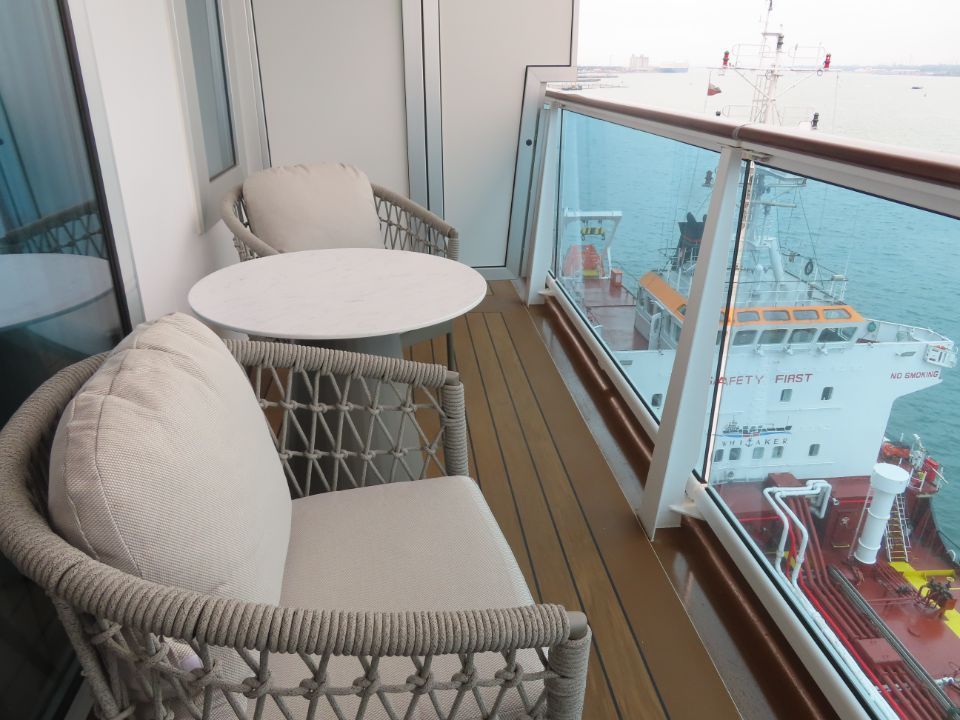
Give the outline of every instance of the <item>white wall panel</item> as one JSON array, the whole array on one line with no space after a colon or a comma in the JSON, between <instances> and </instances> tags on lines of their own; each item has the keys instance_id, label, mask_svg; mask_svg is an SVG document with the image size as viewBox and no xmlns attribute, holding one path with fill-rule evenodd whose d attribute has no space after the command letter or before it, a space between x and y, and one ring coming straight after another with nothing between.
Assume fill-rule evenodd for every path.
<instances>
[{"instance_id":1,"label":"white wall panel","mask_svg":"<svg viewBox=\"0 0 960 720\"><path fill-rule=\"evenodd\" d=\"M408 192L401 2L393 0L253 0L268 135L272 165L341 161L361 167L373 181L403 193Z\"/></svg>"},{"instance_id":2,"label":"white wall panel","mask_svg":"<svg viewBox=\"0 0 960 720\"><path fill-rule=\"evenodd\" d=\"M566 65L570 63L574 6L573 0L487 0L483 2L440 0L440 32L444 195L445 218L461 232L461 260L476 266L504 266L525 73L527 65Z\"/></svg>"},{"instance_id":3,"label":"white wall panel","mask_svg":"<svg viewBox=\"0 0 960 720\"><path fill-rule=\"evenodd\" d=\"M82 39L81 64L87 87L95 133L103 167L109 208L120 244L127 233L146 318L151 319L176 310L188 310L187 292L198 279L224 265L237 260L230 233L222 222L201 235L191 153L188 142L171 15L164 0L129 2L125 0L71 0L70 7L76 23L90 36Z\"/></svg>"}]
</instances>

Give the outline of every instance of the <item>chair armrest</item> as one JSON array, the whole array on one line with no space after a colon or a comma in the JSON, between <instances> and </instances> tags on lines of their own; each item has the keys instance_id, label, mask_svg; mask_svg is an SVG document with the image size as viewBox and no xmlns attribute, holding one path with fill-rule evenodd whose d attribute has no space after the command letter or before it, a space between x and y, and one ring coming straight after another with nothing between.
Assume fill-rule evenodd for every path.
<instances>
[{"instance_id":1,"label":"chair armrest","mask_svg":"<svg viewBox=\"0 0 960 720\"><path fill-rule=\"evenodd\" d=\"M278 254L278 251L257 237L250 229L243 202L242 187L238 185L224 195L221 201L221 217L234 235L234 243L241 261L252 259L258 257Z\"/></svg>"},{"instance_id":2,"label":"chair armrest","mask_svg":"<svg viewBox=\"0 0 960 720\"><path fill-rule=\"evenodd\" d=\"M355 487L372 482L390 482L442 475L468 475L467 436L463 388L458 375L443 366L316 347L274 342L226 340L225 344L248 374L255 394L268 419L292 492L300 497L318 489L326 491Z\"/></svg>"},{"instance_id":3,"label":"chair armrest","mask_svg":"<svg viewBox=\"0 0 960 720\"><path fill-rule=\"evenodd\" d=\"M459 260L459 235L454 227L435 214L406 197L380 185L372 184L378 214L385 237L385 246L389 248L419 251L442 256L454 260Z\"/></svg>"}]
</instances>

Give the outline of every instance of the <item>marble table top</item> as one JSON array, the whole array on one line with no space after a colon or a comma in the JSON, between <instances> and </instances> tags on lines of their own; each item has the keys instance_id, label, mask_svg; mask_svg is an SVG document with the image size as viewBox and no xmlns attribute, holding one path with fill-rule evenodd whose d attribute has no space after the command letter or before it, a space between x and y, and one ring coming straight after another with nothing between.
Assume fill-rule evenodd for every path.
<instances>
[{"instance_id":1,"label":"marble table top","mask_svg":"<svg viewBox=\"0 0 960 720\"><path fill-rule=\"evenodd\" d=\"M341 340L378 337L429 327L461 316L479 304L487 292L486 280L476 271L463 263L421 253L383 249L345 248L295 252L265 257L223 268L195 283L188 296L189 305L201 319L229 330L269 337L310 340Z\"/></svg>"},{"instance_id":2,"label":"marble table top","mask_svg":"<svg viewBox=\"0 0 960 720\"><path fill-rule=\"evenodd\" d=\"M9 330L62 315L96 301L112 292L112 279L107 261L100 258L72 254L33 253L0 255L0 330Z\"/></svg>"}]
</instances>

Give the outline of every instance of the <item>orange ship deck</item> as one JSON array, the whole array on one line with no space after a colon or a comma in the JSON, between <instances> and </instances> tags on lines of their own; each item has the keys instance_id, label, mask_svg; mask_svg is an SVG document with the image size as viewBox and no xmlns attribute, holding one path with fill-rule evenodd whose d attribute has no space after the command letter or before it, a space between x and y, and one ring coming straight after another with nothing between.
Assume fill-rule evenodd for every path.
<instances>
[{"instance_id":1,"label":"orange ship deck","mask_svg":"<svg viewBox=\"0 0 960 720\"><path fill-rule=\"evenodd\" d=\"M634 306L637 298L623 286L613 287L608 279L587 278L583 280L583 303L592 324L601 326L600 335L609 348L614 351L631 350L645 350L648 346L647 340L634 327Z\"/></svg>"}]
</instances>

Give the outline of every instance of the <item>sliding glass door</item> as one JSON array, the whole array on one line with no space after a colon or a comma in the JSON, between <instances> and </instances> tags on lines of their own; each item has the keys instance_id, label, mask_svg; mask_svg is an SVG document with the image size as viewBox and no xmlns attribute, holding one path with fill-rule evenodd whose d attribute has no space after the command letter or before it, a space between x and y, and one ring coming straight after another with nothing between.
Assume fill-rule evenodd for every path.
<instances>
[{"instance_id":1,"label":"sliding glass door","mask_svg":"<svg viewBox=\"0 0 960 720\"><path fill-rule=\"evenodd\" d=\"M124 313L115 280L109 224L100 201L98 170L90 153L89 134L79 102L74 68L58 0L0 0L0 426L6 422L19 405L40 383L61 368L84 357L110 348L124 334ZM0 718L48 720L63 714L79 678L72 652L46 596L16 572L5 559L0 559Z\"/></svg>"}]
</instances>

